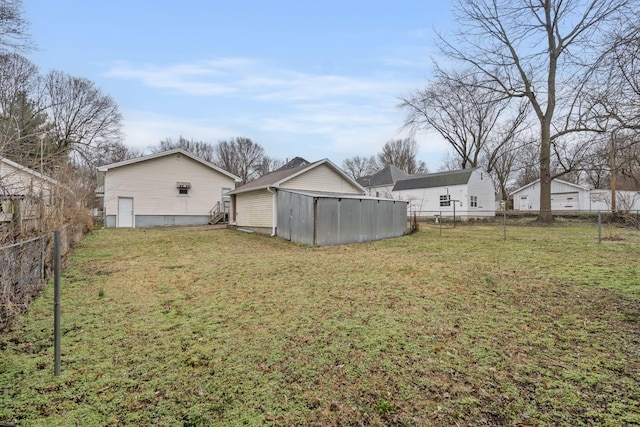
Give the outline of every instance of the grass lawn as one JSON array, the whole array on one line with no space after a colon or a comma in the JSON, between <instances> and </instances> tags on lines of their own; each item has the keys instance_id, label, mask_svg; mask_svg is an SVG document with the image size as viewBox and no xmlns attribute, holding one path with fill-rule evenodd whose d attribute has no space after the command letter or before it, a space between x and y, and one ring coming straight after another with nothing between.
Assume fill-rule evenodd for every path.
<instances>
[{"instance_id":1,"label":"grass lawn","mask_svg":"<svg viewBox=\"0 0 640 427\"><path fill-rule=\"evenodd\" d=\"M53 286L49 283L40 299L0 337L0 422L29 426L184 425L404 425L408 426L493 425L533 426L544 425L640 425L640 235L623 229L619 239L597 243L597 230L580 226L512 227L505 242L499 226L465 226L440 232L426 226L414 235L379 242L329 247L302 246L265 236L232 231L182 228L96 230L84 239L65 268L62 279L62 375L53 376Z\"/></svg>"}]
</instances>

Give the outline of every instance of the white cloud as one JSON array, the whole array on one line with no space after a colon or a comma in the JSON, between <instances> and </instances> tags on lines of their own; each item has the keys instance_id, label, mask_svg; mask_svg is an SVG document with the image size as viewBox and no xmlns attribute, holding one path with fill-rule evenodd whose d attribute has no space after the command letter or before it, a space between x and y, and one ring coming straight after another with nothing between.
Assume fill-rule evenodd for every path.
<instances>
[{"instance_id":1,"label":"white cloud","mask_svg":"<svg viewBox=\"0 0 640 427\"><path fill-rule=\"evenodd\" d=\"M399 131L405 114L396 108L397 97L418 86L418 82L408 79L404 71L384 70L375 75L359 76L313 73L279 67L268 62L244 58L223 59L161 66L139 66L121 63L113 67L108 73L110 77L138 81L149 88L188 96L183 99L172 98L170 102L158 102L159 97L155 94L156 103L144 106L138 105L124 112L126 140L127 144L143 148L156 144L163 139L181 136L213 143L236 136L247 136L263 146L268 154L282 157L298 155L307 156L311 160L327 157L340 164L344 158L356 155L375 155L387 141L407 136ZM442 147L431 139L419 137L421 153L437 152Z\"/></svg>"},{"instance_id":2,"label":"white cloud","mask_svg":"<svg viewBox=\"0 0 640 427\"><path fill-rule=\"evenodd\" d=\"M261 102L276 101L280 102L347 97L375 98L399 92L409 83L401 79L395 80L387 76L355 77L330 74L313 74L273 66L269 63L245 58L226 59L203 61L162 66L138 66L126 63L119 63L106 72L107 77L133 80L137 80L147 87L168 90L174 93L203 96L226 95L241 96Z\"/></svg>"},{"instance_id":3,"label":"white cloud","mask_svg":"<svg viewBox=\"0 0 640 427\"><path fill-rule=\"evenodd\" d=\"M191 139L215 143L220 140L236 136L235 132L229 129L214 126L210 126L200 121L172 116L168 116L147 112L130 110L123 113L124 119L125 138L128 145L145 149L152 145L156 145L162 140L168 138L176 139L180 136Z\"/></svg>"}]
</instances>

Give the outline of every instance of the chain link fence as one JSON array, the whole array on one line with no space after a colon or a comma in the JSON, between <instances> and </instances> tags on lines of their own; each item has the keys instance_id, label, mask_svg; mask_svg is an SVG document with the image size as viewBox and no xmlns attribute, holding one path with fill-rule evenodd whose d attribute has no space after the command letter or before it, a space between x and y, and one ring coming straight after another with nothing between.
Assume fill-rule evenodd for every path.
<instances>
[{"instance_id":1,"label":"chain link fence","mask_svg":"<svg viewBox=\"0 0 640 427\"><path fill-rule=\"evenodd\" d=\"M40 293L53 269L54 246L53 239L53 232L47 234L30 238L11 244L0 246L0 330L4 327L14 318L28 308L30 304ZM61 256L68 254L74 245L83 237L83 227L79 225L68 225L60 228L60 252Z\"/></svg>"},{"instance_id":2,"label":"chain link fence","mask_svg":"<svg viewBox=\"0 0 640 427\"><path fill-rule=\"evenodd\" d=\"M501 211L477 211L472 215L455 213L450 210L444 211L415 211L410 214L410 226L412 230L427 228L433 230L438 230L442 233L455 228L473 226L498 226L500 233L506 235L508 229L514 227L542 225L549 225L538 222L540 211L519 211L513 210ZM636 232L640 231L640 210L620 211L614 213L607 211L550 211L553 218L552 225L569 227L574 226L593 228L594 237L606 238L613 234L626 230Z\"/></svg>"}]
</instances>

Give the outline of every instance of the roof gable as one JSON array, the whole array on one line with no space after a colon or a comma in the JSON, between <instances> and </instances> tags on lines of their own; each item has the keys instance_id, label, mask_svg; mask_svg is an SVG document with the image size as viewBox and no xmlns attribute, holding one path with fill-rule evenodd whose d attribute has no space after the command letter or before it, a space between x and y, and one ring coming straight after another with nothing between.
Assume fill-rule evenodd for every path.
<instances>
[{"instance_id":1,"label":"roof gable","mask_svg":"<svg viewBox=\"0 0 640 427\"><path fill-rule=\"evenodd\" d=\"M0 162L10 166L14 169L23 173L27 174L54 185L59 186L60 184L58 181L50 177L39 172L22 165L9 159L4 157L0 157Z\"/></svg>"},{"instance_id":2,"label":"roof gable","mask_svg":"<svg viewBox=\"0 0 640 427\"><path fill-rule=\"evenodd\" d=\"M577 184L562 180L555 178L557 179L552 179L552 183L555 182L567 185L582 190L586 191L590 190L586 187ZM536 185L540 183L540 179L538 179L534 181L515 190L510 193L511 196Z\"/></svg>"},{"instance_id":3,"label":"roof gable","mask_svg":"<svg viewBox=\"0 0 640 427\"><path fill-rule=\"evenodd\" d=\"M348 182L364 192L364 189L355 181L328 159L322 160L286 169L281 168L275 171L258 178L230 192L229 194L236 194L270 187L277 188L296 177L305 173L322 165L326 165Z\"/></svg>"},{"instance_id":4,"label":"roof gable","mask_svg":"<svg viewBox=\"0 0 640 427\"><path fill-rule=\"evenodd\" d=\"M475 171L481 168L468 168L470 169L465 169L435 173L399 180L394 186L393 191L408 190L412 189L427 188L441 187L457 185L464 185L468 183L474 171Z\"/></svg>"},{"instance_id":5,"label":"roof gable","mask_svg":"<svg viewBox=\"0 0 640 427\"><path fill-rule=\"evenodd\" d=\"M176 154L181 154L205 166L231 178L238 182L241 181L241 178L198 157L182 149L179 148L143 156L123 161L97 167L98 172L107 172L108 170L143 162Z\"/></svg>"}]
</instances>

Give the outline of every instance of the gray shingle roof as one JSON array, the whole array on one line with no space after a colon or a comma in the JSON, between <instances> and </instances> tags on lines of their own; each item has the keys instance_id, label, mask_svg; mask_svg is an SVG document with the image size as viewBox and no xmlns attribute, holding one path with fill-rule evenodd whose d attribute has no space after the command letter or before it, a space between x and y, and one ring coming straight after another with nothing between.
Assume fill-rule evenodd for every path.
<instances>
[{"instance_id":1,"label":"gray shingle roof","mask_svg":"<svg viewBox=\"0 0 640 427\"><path fill-rule=\"evenodd\" d=\"M421 188L428 188L467 184L473 172L480 168L469 168L460 170L443 172L424 175L416 177L400 180L394 186L393 191L406 190Z\"/></svg>"},{"instance_id":2,"label":"gray shingle roof","mask_svg":"<svg viewBox=\"0 0 640 427\"><path fill-rule=\"evenodd\" d=\"M389 165L374 174L359 178L356 181L361 185L367 187L371 187L387 185L391 185L395 183L399 180L408 178L412 176L392 165Z\"/></svg>"}]
</instances>

